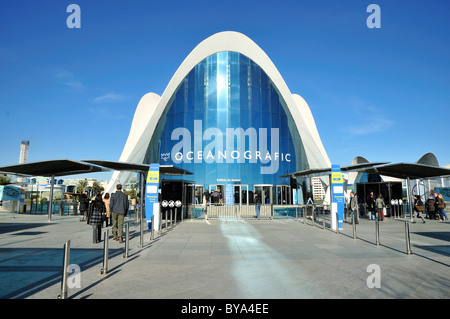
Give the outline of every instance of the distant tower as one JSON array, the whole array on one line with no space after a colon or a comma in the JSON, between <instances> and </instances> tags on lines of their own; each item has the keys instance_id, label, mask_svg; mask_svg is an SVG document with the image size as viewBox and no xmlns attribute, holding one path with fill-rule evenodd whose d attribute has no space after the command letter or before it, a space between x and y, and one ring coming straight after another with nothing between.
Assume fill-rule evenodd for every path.
<instances>
[{"instance_id":1,"label":"distant tower","mask_svg":"<svg viewBox=\"0 0 450 319\"><path fill-rule=\"evenodd\" d=\"M28 158L29 142L28 140L22 140L20 147L20 155L19 162L20 164L25 163L26 163Z\"/></svg>"}]
</instances>

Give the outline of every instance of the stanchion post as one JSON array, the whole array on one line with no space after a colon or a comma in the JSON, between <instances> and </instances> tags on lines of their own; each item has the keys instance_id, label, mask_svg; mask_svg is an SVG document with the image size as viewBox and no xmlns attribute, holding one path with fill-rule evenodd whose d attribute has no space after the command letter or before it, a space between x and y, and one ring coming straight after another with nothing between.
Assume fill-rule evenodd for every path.
<instances>
[{"instance_id":1,"label":"stanchion post","mask_svg":"<svg viewBox=\"0 0 450 319\"><path fill-rule=\"evenodd\" d=\"M106 274L108 270L108 262L109 244L109 228L106 228L105 232L104 245L104 250L103 263L103 267L101 270L101 274Z\"/></svg>"},{"instance_id":2,"label":"stanchion post","mask_svg":"<svg viewBox=\"0 0 450 319\"><path fill-rule=\"evenodd\" d=\"M62 274L61 293L58 297L58 299L67 299L68 295L68 291L67 280L68 276L67 271L70 261L70 240L68 240L64 245L63 269Z\"/></svg>"},{"instance_id":3,"label":"stanchion post","mask_svg":"<svg viewBox=\"0 0 450 319\"><path fill-rule=\"evenodd\" d=\"M339 229L339 225L338 212L335 213L336 217L336 234L339 234L340 233Z\"/></svg>"},{"instance_id":4,"label":"stanchion post","mask_svg":"<svg viewBox=\"0 0 450 319\"><path fill-rule=\"evenodd\" d=\"M379 217L380 216L376 217L375 221L375 225L376 241L376 245L378 246L380 245L380 241L379 224ZM383 213L382 210L381 213Z\"/></svg>"},{"instance_id":5,"label":"stanchion post","mask_svg":"<svg viewBox=\"0 0 450 319\"><path fill-rule=\"evenodd\" d=\"M168 222L168 213L166 209L165 216L165 229L167 232Z\"/></svg>"},{"instance_id":6,"label":"stanchion post","mask_svg":"<svg viewBox=\"0 0 450 319\"><path fill-rule=\"evenodd\" d=\"M406 244L406 248L408 256L413 254L411 250L410 235L409 223L410 224L408 221L405 221L405 228Z\"/></svg>"},{"instance_id":7,"label":"stanchion post","mask_svg":"<svg viewBox=\"0 0 450 319\"><path fill-rule=\"evenodd\" d=\"M151 220L151 235L150 240L154 240L154 215L152 215Z\"/></svg>"},{"instance_id":8,"label":"stanchion post","mask_svg":"<svg viewBox=\"0 0 450 319\"><path fill-rule=\"evenodd\" d=\"M325 210L322 206L322 210L323 224L323 230L327 229L326 228L325 217Z\"/></svg>"},{"instance_id":9,"label":"stanchion post","mask_svg":"<svg viewBox=\"0 0 450 319\"><path fill-rule=\"evenodd\" d=\"M302 215L303 219L303 223L306 224L306 206L303 206L302 208L303 214L302 212L303 217Z\"/></svg>"},{"instance_id":10,"label":"stanchion post","mask_svg":"<svg viewBox=\"0 0 450 319\"><path fill-rule=\"evenodd\" d=\"M123 258L128 258L129 252L129 223L127 222L125 226L125 230L126 234L125 239L125 254L124 252Z\"/></svg>"}]
</instances>

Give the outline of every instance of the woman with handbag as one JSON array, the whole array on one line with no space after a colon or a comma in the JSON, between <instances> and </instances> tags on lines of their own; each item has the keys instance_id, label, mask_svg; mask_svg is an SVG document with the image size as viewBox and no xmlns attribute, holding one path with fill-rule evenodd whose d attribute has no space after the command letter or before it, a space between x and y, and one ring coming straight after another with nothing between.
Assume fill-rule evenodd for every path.
<instances>
[{"instance_id":1,"label":"woman with handbag","mask_svg":"<svg viewBox=\"0 0 450 319\"><path fill-rule=\"evenodd\" d=\"M419 196L414 195L414 218L413 223L416 223L416 219L417 215L422 219L423 223L425 223L425 220L421 212L425 210L425 208L422 201L421 200Z\"/></svg>"}]
</instances>

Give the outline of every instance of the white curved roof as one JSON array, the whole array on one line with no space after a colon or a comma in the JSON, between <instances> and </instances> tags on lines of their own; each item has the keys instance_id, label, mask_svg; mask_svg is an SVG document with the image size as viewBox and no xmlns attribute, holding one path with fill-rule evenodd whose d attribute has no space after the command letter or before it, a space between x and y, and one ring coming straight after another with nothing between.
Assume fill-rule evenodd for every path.
<instances>
[{"instance_id":1,"label":"white curved roof","mask_svg":"<svg viewBox=\"0 0 450 319\"><path fill-rule=\"evenodd\" d=\"M160 118L173 95L182 81L195 66L207 57L219 52L228 51L238 52L251 59L263 69L285 101L295 123L303 144L307 158L309 168L331 167L331 163L327 155L320 138L309 107L305 101L298 95L292 95L286 84L275 66L262 49L246 36L237 32L228 31L215 34L201 42L186 58L177 70L167 86L163 94L159 97L153 93L146 94L139 103L133 121L129 136L119 161L138 163L143 162L147 148ZM119 181L123 183L129 178L131 172L114 172L113 177L106 191L110 192L113 186Z\"/></svg>"}]
</instances>

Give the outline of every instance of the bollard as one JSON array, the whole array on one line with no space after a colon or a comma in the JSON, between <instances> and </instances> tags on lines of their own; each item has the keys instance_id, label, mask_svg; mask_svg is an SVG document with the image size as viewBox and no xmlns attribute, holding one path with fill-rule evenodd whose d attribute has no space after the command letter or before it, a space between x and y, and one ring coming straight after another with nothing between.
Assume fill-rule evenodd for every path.
<instances>
[{"instance_id":1,"label":"bollard","mask_svg":"<svg viewBox=\"0 0 450 319\"><path fill-rule=\"evenodd\" d=\"M303 215L303 223L306 224L306 206L304 206L302 207L303 213L302 212Z\"/></svg>"},{"instance_id":2,"label":"bollard","mask_svg":"<svg viewBox=\"0 0 450 319\"><path fill-rule=\"evenodd\" d=\"M109 228L106 228L104 242L104 250L103 263L103 267L101 270L101 274L106 274L108 270L108 259L109 241Z\"/></svg>"},{"instance_id":3,"label":"bollard","mask_svg":"<svg viewBox=\"0 0 450 319\"><path fill-rule=\"evenodd\" d=\"M167 232L168 222L168 213L166 209L165 216L165 229Z\"/></svg>"},{"instance_id":4,"label":"bollard","mask_svg":"<svg viewBox=\"0 0 450 319\"><path fill-rule=\"evenodd\" d=\"M159 216L159 224L158 231L158 235L161 235L162 229L162 213L160 213Z\"/></svg>"},{"instance_id":5,"label":"bollard","mask_svg":"<svg viewBox=\"0 0 450 319\"><path fill-rule=\"evenodd\" d=\"M323 224L323 230L327 229L326 228L325 219L325 210L322 206L322 210Z\"/></svg>"},{"instance_id":6,"label":"bollard","mask_svg":"<svg viewBox=\"0 0 450 319\"><path fill-rule=\"evenodd\" d=\"M336 234L339 234L340 233L339 229L339 225L338 214L336 211L335 215L336 213Z\"/></svg>"},{"instance_id":7,"label":"bollard","mask_svg":"<svg viewBox=\"0 0 450 319\"><path fill-rule=\"evenodd\" d=\"M376 230L375 228L376 238L376 245L378 246L380 245L380 241L379 226L379 219L380 218L376 217L375 222L375 226Z\"/></svg>"},{"instance_id":8,"label":"bollard","mask_svg":"<svg viewBox=\"0 0 450 319\"><path fill-rule=\"evenodd\" d=\"M353 239L357 239L356 232L356 227L355 218L355 214L352 214L352 218L353 232Z\"/></svg>"},{"instance_id":9,"label":"bollard","mask_svg":"<svg viewBox=\"0 0 450 319\"><path fill-rule=\"evenodd\" d=\"M312 226L315 226L315 206L314 204L311 208L311 212L312 212L311 216L312 220Z\"/></svg>"},{"instance_id":10,"label":"bollard","mask_svg":"<svg viewBox=\"0 0 450 319\"><path fill-rule=\"evenodd\" d=\"M405 223L405 228L406 244L406 248L408 256L413 254L411 250L410 235L410 231L409 224L410 224L407 220Z\"/></svg>"},{"instance_id":11,"label":"bollard","mask_svg":"<svg viewBox=\"0 0 450 319\"><path fill-rule=\"evenodd\" d=\"M126 232L125 241L125 253L123 254L123 258L128 258L129 252L129 223L126 223L125 228L125 234Z\"/></svg>"},{"instance_id":12,"label":"bollard","mask_svg":"<svg viewBox=\"0 0 450 319\"><path fill-rule=\"evenodd\" d=\"M64 245L63 269L62 276L61 293L58 297L58 299L67 299L68 294L67 279L68 278L67 271L70 261L70 240L68 240Z\"/></svg>"},{"instance_id":13,"label":"bollard","mask_svg":"<svg viewBox=\"0 0 450 319\"><path fill-rule=\"evenodd\" d=\"M154 215L152 215L151 220L151 233L150 240L154 240Z\"/></svg>"},{"instance_id":14,"label":"bollard","mask_svg":"<svg viewBox=\"0 0 450 319\"><path fill-rule=\"evenodd\" d=\"M141 214L140 223L140 242L138 247L141 248L143 248L143 235L144 229L143 231L144 225L144 221L142 217L142 216Z\"/></svg>"}]
</instances>

